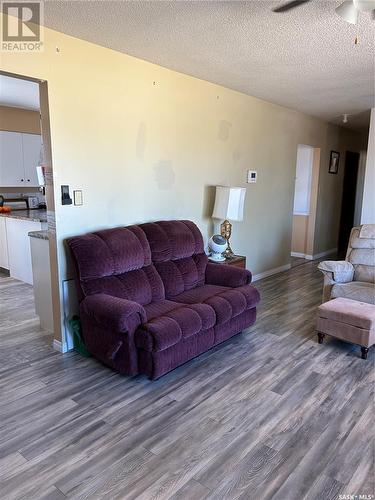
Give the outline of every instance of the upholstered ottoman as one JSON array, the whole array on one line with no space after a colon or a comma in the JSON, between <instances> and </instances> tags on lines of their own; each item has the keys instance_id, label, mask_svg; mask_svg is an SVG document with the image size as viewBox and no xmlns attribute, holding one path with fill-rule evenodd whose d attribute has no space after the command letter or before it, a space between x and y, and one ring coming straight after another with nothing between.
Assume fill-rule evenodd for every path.
<instances>
[{"instance_id":1,"label":"upholstered ottoman","mask_svg":"<svg viewBox=\"0 0 375 500\"><path fill-rule=\"evenodd\" d=\"M367 359L368 348L375 344L375 305L344 298L335 298L319 306L318 311L317 325L318 339L319 343L322 344L325 334L332 336L351 343L360 345L362 352L362 358Z\"/></svg>"}]
</instances>

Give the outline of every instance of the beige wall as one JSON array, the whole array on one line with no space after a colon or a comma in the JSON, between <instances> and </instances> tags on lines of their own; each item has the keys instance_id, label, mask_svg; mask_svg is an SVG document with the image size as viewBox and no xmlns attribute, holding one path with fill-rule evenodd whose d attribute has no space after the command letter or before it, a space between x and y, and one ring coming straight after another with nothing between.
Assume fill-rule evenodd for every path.
<instances>
[{"instance_id":1,"label":"beige wall","mask_svg":"<svg viewBox=\"0 0 375 500\"><path fill-rule=\"evenodd\" d=\"M40 119L39 112L35 111L11 107L4 106L0 106L0 130L6 131L10 131L27 133L40 134ZM1 55L0 60L1 62Z\"/></svg>"},{"instance_id":2,"label":"beige wall","mask_svg":"<svg viewBox=\"0 0 375 500\"><path fill-rule=\"evenodd\" d=\"M58 255L61 280L71 275L63 242L69 236L105 227L159 219L186 218L194 220L207 238L212 230L212 185L227 184L247 187L244 222L234 224L232 246L236 252L247 256L249 267L255 274L290 263L293 200L297 145L304 144L322 148L322 172L328 170L329 150L340 148L340 128L303 114L101 47L46 29L43 54L1 54L1 68L6 71L48 80L55 188ZM327 215L338 205L330 196L341 192L342 176L324 176L329 185L321 187L322 195L319 223L316 228L319 250L332 244L328 238L338 217ZM60 184L68 184L70 189L83 189L84 203L82 207L60 206ZM258 170L258 183L249 185L245 184L246 169Z\"/></svg>"}]
</instances>

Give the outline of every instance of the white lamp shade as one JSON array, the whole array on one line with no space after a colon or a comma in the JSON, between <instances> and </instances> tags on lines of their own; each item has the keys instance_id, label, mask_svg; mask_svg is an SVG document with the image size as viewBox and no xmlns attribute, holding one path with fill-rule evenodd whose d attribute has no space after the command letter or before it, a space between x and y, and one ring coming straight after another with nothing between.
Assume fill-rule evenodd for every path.
<instances>
[{"instance_id":1,"label":"white lamp shade","mask_svg":"<svg viewBox=\"0 0 375 500\"><path fill-rule=\"evenodd\" d=\"M353 24L357 24L358 20L358 11L352 0L349 0L345 1L339 6L335 9L336 13L346 21L349 23Z\"/></svg>"},{"instance_id":2,"label":"white lamp shade","mask_svg":"<svg viewBox=\"0 0 375 500\"><path fill-rule=\"evenodd\" d=\"M244 204L246 192L246 188L234 187L216 186L216 190L215 203L212 217L218 219L224 220L226 219L234 221L243 221L243 216Z\"/></svg>"},{"instance_id":3,"label":"white lamp shade","mask_svg":"<svg viewBox=\"0 0 375 500\"><path fill-rule=\"evenodd\" d=\"M375 0L353 0L353 3L355 7L359 10L363 12L370 11L375 9Z\"/></svg>"}]
</instances>

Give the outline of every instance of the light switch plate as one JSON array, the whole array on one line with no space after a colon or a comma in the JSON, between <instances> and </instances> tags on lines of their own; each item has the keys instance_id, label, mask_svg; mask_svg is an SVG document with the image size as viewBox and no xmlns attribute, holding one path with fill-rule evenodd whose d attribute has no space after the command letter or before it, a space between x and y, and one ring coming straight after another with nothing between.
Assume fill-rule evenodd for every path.
<instances>
[{"instance_id":1,"label":"light switch plate","mask_svg":"<svg viewBox=\"0 0 375 500\"><path fill-rule=\"evenodd\" d=\"M247 172L247 183L256 183L257 181L257 171L253 171L249 170Z\"/></svg>"},{"instance_id":2,"label":"light switch plate","mask_svg":"<svg viewBox=\"0 0 375 500\"><path fill-rule=\"evenodd\" d=\"M83 205L83 197L82 190L74 190L73 193L74 201L74 205L79 206Z\"/></svg>"},{"instance_id":3,"label":"light switch plate","mask_svg":"<svg viewBox=\"0 0 375 500\"><path fill-rule=\"evenodd\" d=\"M61 201L62 205L70 205L72 204L72 200L69 193L69 186L67 185L61 185Z\"/></svg>"}]
</instances>

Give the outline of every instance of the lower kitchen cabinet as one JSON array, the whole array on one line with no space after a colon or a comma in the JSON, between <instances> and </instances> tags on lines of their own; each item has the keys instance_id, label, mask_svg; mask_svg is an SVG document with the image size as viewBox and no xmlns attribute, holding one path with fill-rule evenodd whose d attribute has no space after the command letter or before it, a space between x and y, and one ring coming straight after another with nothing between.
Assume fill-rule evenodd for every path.
<instances>
[{"instance_id":1,"label":"lower kitchen cabinet","mask_svg":"<svg viewBox=\"0 0 375 500\"><path fill-rule=\"evenodd\" d=\"M33 284L32 264L31 255L30 243L28 235L29 231L39 231L43 228L41 222L38 222L26 220L7 217L2 219L6 220L6 236L7 240L8 256L10 276L30 284Z\"/></svg>"},{"instance_id":2,"label":"lower kitchen cabinet","mask_svg":"<svg viewBox=\"0 0 375 500\"><path fill-rule=\"evenodd\" d=\"M0 268L4 269L9 270L8 248L7 243L6 222L6 218L2 217L0 217Z\"/></svg>"}]
</instances>

